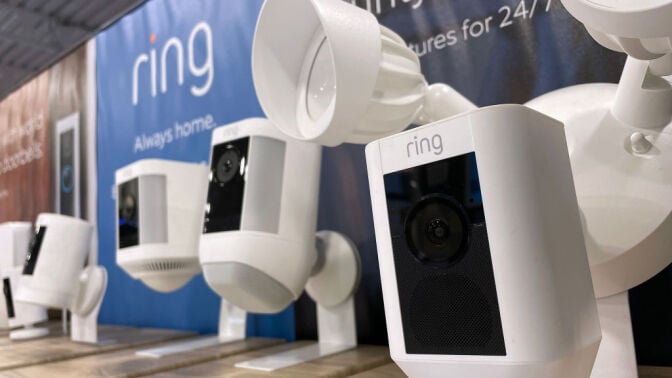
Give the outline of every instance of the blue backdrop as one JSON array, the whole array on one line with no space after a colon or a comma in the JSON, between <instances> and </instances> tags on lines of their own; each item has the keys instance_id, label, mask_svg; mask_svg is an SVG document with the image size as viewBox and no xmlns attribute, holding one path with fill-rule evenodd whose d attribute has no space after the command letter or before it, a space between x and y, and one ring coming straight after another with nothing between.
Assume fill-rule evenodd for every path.
<instances>
[{"instance_id":1,"label":"blue backdrop","mask_svg":"<svg viewBox=\"0 0 672 378\"><path fill-rule=\"evenodd\" d=\"M203 332L216 332L219 312L219 298L209 289L200 274L179 291L168 294L155 293L138 281L132 279L115 264L115 207L112 195L115 170L142 158L162 158L192 162L208 161L211 128L244 118L263 115L255 97L250 70L251 43L261 0L228 1L208 0L197 1L163 0L151 1L99 35L97 39L97 58L99 213L100 263L109 270L109 284L100 319L101 323L188 329ZM249 316L248 321L248 334L294 338L294 323L293 308L274 316Z\"/></svg>"}]
</instances>

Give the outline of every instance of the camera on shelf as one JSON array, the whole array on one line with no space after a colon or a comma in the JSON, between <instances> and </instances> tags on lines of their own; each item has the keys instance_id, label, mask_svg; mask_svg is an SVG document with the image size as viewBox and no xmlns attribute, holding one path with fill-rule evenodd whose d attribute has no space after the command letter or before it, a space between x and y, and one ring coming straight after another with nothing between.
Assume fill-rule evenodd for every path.
<instances>
[{"instance_id":1,"label":"camera on shelf","mask_svg":"<svg viewBox=\"0 0 672 378\"><path fill-rule=\"evenodd\" d=\"M208 186L200 245L200 261L207 284L223 298L246 311L260 313L273 313L281 311L301 294L316 262L315 242L321 147L286 137L265 119L248 119L213 130L209 175L204 181Z\"/></svg>"},{"instance_id":2,"label":"camera on shelf","mask_svg":"<svg viewBox=\"0 0 672 378\"><path fill-rule=\"evenodd\" d=\"M117 199L117 246L116 263L132 277L140 280L149 287L160 292L169 292L174 291L185 285L190 279L201 271L198 259L198 243L202 220L202 214L208 169L205 165L155 159L139 160L116 171Z\"/></svg>"},{"instance_id":3,"label":"camera on shelf","mask_svg":"<svg viewBox=\"0 0 672 378\"><path fill-rule=\"evenodd\" d=\"M374 142L367 146L366 152L387 324L392 358L410 377L481 376L539 377L589 377L601 338L600 328L562 124L522 106L507 105L479 109L451 119L437 122Z\"/></svg>"}]
</instances>

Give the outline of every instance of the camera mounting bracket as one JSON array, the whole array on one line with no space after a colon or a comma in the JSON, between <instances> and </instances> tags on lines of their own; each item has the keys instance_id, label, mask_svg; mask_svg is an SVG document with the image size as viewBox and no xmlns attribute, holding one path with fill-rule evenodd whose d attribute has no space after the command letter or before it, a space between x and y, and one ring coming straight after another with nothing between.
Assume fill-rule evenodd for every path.
<instances>
[{"instance_id":1,"label":"camera mounting bracket","mask_svg":"<svg viewBox=\"0 0 672 378\"><path fill-rule=\"evenodd\" d=\"M310 361L354 348L357 344L357 337L353 296L359 284L361 276L361 263L358 251L354 243L342 234L331 231L319 231L316 236L316 247L318 258L314 268L313 273L306 286L306 290L310 297L316 302L318 329L318 342L310 345L263 357L237 363L236 367L265 371L271 371Z\"/></svg>"},{"instance_id":2,"label":"camera mounting bracket","mask_svg":"<svg viewBox=\"0 0 672 378\"><path fill-rule=\"evenodd\" d=\"M72 317L70 325L71 335L72 341L85 343L100 344L106 344L114 341L105 339L101 340L98 339L97 323L98 316L104 295L106 291L108 281L107 272L104 267L96 266L88 266L81 273L79 279L79 287L70 309L72 313Z\"/></svg>"}]
</instances>

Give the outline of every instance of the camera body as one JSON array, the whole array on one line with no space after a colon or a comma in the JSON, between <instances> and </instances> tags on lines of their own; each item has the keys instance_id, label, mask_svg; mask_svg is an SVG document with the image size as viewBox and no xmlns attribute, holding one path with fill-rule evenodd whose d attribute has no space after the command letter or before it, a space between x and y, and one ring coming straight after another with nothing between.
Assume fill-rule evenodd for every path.
<instances>
[{"instance_id":1,"label":"camera body","mask_svg":"<svg viewBox=\"0 0 672 378\"><path fill-rule=\"evenodd\" d=\"M18 302L34 304L54 308L71 308L79 290L79 278L89 252L93 230L93 226L83 220L67 216L55 214L40 214L35 223L35 231L31 240L15 298Z\"/></svg>"},{"instance_id":2,"label":"camera body","mask_svg":"<svg viewBox=\"0 0 672 378\"><path fill-rule=\"evenodd\" d=\"M490 375L501 377L540 377L589 376L601 338L601 333L563 127L559 122L520 105L501 105L477 110L376 141L367 146L366 152L388 332L392 358L410 377L480 377Z\"/></svg>"},{"instance_id":3,"label":"camera body","mask_svg":"<svg viewBox=\"0 0 672 378\"><path fill-rule=\"evenodd\" d=\"M80 139L79 132L79 113L74 113L60 120L56 124L56 163L57 167L56 200L57 213L75 217L80 217L80 154L79 143Z\"/></svg>"},{"instance_id":4,"label":"camera body","mask_svg":"<svg viewBox=\"0 0 672 378\"><path fill-rule=\"evenodd\" d=\"M321 159L321 147L289 138L276 129L268 120L256 118L241 121L213 130L207 197L199 248L200 261L206 281L211 288L229 302L249 312L262 313L273 313L281 311L301 294L317 259L315 241Z\"/></svg>"},{"instance_id":5,"label":"camera body","mask_svg":"<svg viewBox=\"0 0 672 378\"><path fill-rule=\"evenodd\" d=\"M15 303L14 297L21 273L26 254L33 230L32 224L25 222L11 222L0 224L0 245L4 248L0 256L0 282L4 295L0 302L0 329L16 328L25 325L29 325L47 320L46 310L38 306Z\"/></svg>"},{"instance_id":6,"label":"camera body","mask_svg":"<svg viewBox=\"0 0 672 378\"><path fill-rule=\"evenodd\" d=\"M174 291L185 285L192 277L200 272L200 266L198 260L198 244L202 220L202 215L208 169L205 165L155 159L137 161L116 171L117 199L117 240L116 263L132 277L140 280L149 287L160 292L169 292Z\"/></svg>"}]
</instances>

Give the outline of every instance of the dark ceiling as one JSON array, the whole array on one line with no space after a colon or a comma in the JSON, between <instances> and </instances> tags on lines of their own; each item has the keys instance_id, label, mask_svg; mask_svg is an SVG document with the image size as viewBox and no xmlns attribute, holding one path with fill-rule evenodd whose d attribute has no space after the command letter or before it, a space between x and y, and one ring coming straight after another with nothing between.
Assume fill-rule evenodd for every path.
<instances>
[{"instance_id":1,"label":"dark ceiling","mask_svg":"<svg viewBox=\"0 0 672 378\"><path fill-rule=\"evenodd\" d=\"M147 0L0 0L0 99L5 97L14 90L56 62L92 37L99 31Z\"/></svg>"}]
</instances>

